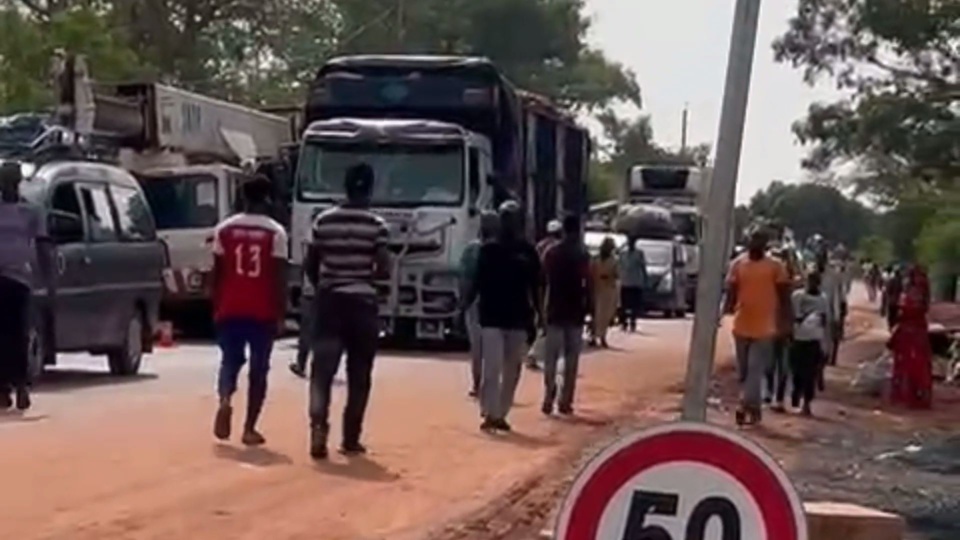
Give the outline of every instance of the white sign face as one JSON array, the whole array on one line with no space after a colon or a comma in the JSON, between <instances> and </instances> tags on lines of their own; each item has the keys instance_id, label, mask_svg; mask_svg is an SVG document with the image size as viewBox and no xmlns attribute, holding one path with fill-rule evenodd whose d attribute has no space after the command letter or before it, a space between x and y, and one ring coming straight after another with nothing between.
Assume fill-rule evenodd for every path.
<instances>
[{"instance_id":1,"label":"white sign face","mask_svg":"<svg viewBox=\"0 0 960 540\"><path fill-rule=\"evenodd\" d=\"M565 501L558 520L555 538L559 540L807 540L807 529L801 503L788 479L772 458L751 442L715 427L702 424L678 423L656 427L622 439L596 456L579 475Z\"/></svg>"}]
</instances>

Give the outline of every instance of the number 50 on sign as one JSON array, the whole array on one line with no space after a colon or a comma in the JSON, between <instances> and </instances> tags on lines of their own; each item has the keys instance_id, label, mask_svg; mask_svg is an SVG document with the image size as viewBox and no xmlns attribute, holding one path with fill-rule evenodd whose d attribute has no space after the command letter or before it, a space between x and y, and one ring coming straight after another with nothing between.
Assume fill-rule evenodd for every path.
<instances>
[{"instance_id":1,"label":"number 50 on sign","mask_svg":"<svg viewBox=\"0 0 960 540\"><path fill-rule=\"evenodd\" d=\"M557 522L555 538L559 540L807 540L807 528L801 503L786 475L769 455L747 439L710 425L690 423L675 423L644 430L614 443L591 460L577 478L564 502Z\"/></svg>"}]
</instances>

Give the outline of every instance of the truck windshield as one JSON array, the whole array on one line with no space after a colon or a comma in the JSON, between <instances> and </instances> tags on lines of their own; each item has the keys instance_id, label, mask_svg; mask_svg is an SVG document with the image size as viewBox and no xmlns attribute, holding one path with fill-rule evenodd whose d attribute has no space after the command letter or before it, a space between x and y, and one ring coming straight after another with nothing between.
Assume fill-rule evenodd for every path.
<instances>
[{"instance_id":1,"label":"truck windshield","mask_svg":"<svg viewBox=\"0 0 960 540\"><path fill-rule=\"evenodd\" d=\"M459 146L393 145L367 145L319 143L308 143L300 156L297 179L298 194L301 200L317 202L341 201L344 197L344 176L349 167L362 163L370 165L375 171L374 193L372 203L380 206L459 205L463 198L464 168L463 148Z\"/></svg>"},{"instance_id":2,"label":"truck windshield","mask_svg":"<svg viewBox=\"0 0 960 540\"><path fill-rule=\"evenodd\" d=\"M139 178L159 230L200 228L215 227L218 221L217 180L215 176L207 174L195 175L144 176Z\"/></svg>"},{"instance_id":3,"label":"truck windshield","mask_svg":"<svg viewBox=\"0 0 960 540\"><path fill-rule=\"evenodd\" d=\"M637 248L643 252L647 266L658 267L670 266L672 264L673 252L672 245L668 244L654 243L646 243L641 241L637 243Z\"/></svg>"},{"instance_id":4,"label":"truck windshield","mask_svg":"<svg viewBox=\"0 0 960 540\"><path fill-rule=\"evenodd\" d=\"M684 243L693 244L698 243L699 239L699 217L697 214L684 212L673 212L671 217L679 235L683 236Z\"/></svg>"}]
</instances>

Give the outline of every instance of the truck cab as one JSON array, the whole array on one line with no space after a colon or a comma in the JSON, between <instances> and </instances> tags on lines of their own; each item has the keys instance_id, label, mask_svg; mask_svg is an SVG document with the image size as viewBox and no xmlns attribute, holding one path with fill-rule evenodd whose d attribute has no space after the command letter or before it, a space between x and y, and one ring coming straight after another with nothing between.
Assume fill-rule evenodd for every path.
<instances>
[{"instance_id":1,"label":"truck cab","mask_svg":"<svg viewBox=\"0 0 960 540\"><path fill-rule=\"evenodd\" d=\"M313 122L305 131L298 161L293 210L293 262L298 265L302 263L313 220L318 214L344 200L344 174L351 165L366 163L373 168L375 175L372 209L387 222L390 233L389 246L394 256L395 267L390 282L379 283L380 313L387 334L411 334L418 339L443 339L457 330L459 286L458 265L464 247L478 235L480 209L491 207L493 202L491 144L488 138L454 124L429 120L335 119Z\"/></svg>"}]
</instances>

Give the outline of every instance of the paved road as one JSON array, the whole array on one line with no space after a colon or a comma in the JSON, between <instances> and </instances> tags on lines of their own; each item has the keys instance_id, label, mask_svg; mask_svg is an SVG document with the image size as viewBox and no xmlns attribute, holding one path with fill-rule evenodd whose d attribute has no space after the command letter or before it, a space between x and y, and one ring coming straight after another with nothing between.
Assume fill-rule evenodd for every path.
<instances>
[{"instance_id":1,"label":"paved road","mask_svg":"<svg viewBox=\"0 0 960 540\"><path fill-rule=\"evenodd\" d=\"M209 344L182 344L150 356L140 377L122 381L107 376L103 360L79 355L66 357L37 391L35 409L25 416L0 415L0 474L6 489L0 491L0 532L20 539L197 538L314 538L354 540L369 538L418 538L427 529L477 508L545 464L596 426L609 422L621 407L639 394L665 393L681 379L689 323L685 321L649 321L639 335L613 337L614 351L593 352L584 360L577 419L566 422L543 418L538 411L540 377L525 375L513 420L517 433L492 439L479 433L476 405L464 395L469 382L465 355L454 353L392 352L378 358L366 440L373 450L368 458L349 461L336 456L326 465L313 465L306 453L305 383L289 374L285 366L294 354L292 340L278 344L262 428L269 441L265 449L249 450L234 444L215 444L210 434L217 352ZM343 404L340 391L332 410L337 416Z\"/></svg>"}]
</instances>

